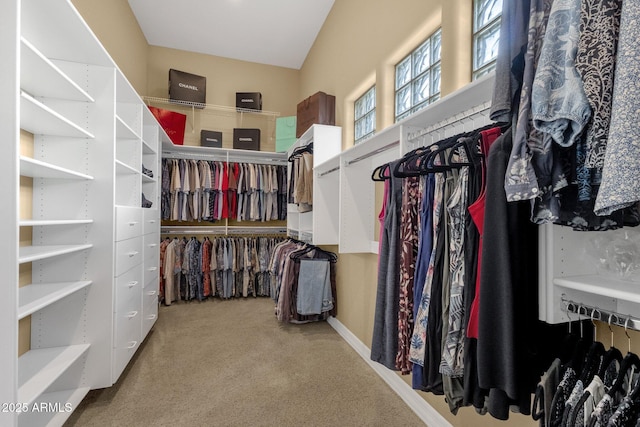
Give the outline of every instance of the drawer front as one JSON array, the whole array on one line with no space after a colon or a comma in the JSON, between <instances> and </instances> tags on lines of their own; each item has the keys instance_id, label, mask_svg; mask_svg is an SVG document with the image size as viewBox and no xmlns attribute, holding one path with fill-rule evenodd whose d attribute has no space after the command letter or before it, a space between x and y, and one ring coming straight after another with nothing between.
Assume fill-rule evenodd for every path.
<instances>
[{"instance_id":1,"label":"drawer front","mask_svg":"<svg viewBox=\"0 0 640 427\"><path fill-rule=\"evenodd\" d=\"M143 221L142 208L138 208L118 206L116 209L116 241L120 241L143 235Z\"/></svg>"},{"instance_id":2,"label":"drawer front","mask_svg":"<svg viewBox=\"0 0 640 427\"><path fill-rule=\"evenodd\" d=\"M115 276L117 277L129 270L133 267L141 263L143 259L142 237L138 237L134 238L121 241L116 243L115 257L116 259L116 269Z\"/></svg>"},{"instance_id":3,"label":"drawer front","mask_svg":"<svg viewBox=\"0 0 640 427\"><path fill-rule=\"evenodd\" d=\"M141 342L133 340L123 347L114 349L114 376L112 380L114 384L118 379L137 350Z\"/></svg>"},{"instance_id":4,"label":"drawer front","mask_svg":"<svg viewBox=\"0 0 640 427\"><path fill-rule=\"evenodd\" d=\"M123 274L116 278L116 283L114 313L123 313L135 311L141 307L142 303L143 275L141 265L137 265Z\"/></svg>"},{"instance_id":5,"label":"drawer front","mask_svg":"<svg viewBox=\"0 0 640 427\"><path fill-rule=\"evenodd\" d=\"M159 265L159 256L160 238L158 234L155 233L151 234L143 235L144 253L145 264L150 262L155 265Z\"/></svg>"},{"instance_id":6,"label":"drawer front","mask_svg":"<svg viewBox=\"0 0 640 427\"><path fill-rule=\"evenodd\" d=\"M158 316L158 299L157 282L153 282L154 286L146 286L143 292L143 299L142 338L146 337L149 331L156 321Z\"/></svg>"},{"instance_id":7,"label":"drawer front","mask_svg":"<svg viewBox=\"0 0 640 427\"><path fill-rule=\"evenodd\" d=\"M160 231L159 226L160 220L159 213L158 209L142 209L143 211L144 230L144 234L157 233Z\"/></svg>"},{"instance_id":8,"label":"drawer front","mask_svg":"<svg viewBox=\"0 0 640 427\"><path fill-rule=\"evenodd\" d=\"M144 264L143 283L147 284L153 280L157 284L159 280L159 269L156 265L152 265L148 262ZM158 262L155 263L158 264Z\"/></svg>"},{"instance_id":9,"label":"drawer front","mask_svg":"<svg viewBox=\"0 0 640 427\"><path fill-rule=\"evenodd\" d=\"M116 323L114 346L116 348L126 348L131 346L133 342L139 343L141 336L142 316L143 318L142 305L140 304L133 309L115 313Z\"/></svg>"}]
</instances>

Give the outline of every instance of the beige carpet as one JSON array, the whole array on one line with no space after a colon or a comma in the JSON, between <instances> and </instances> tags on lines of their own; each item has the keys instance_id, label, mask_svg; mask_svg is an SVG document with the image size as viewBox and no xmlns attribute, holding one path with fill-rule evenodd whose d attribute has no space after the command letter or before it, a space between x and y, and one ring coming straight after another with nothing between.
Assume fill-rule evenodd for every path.
<instances>
[{"instance_id":1,"label":"beige carpet","mask_svg":"<svg viewBox=\"0 0 640 427\"><path fill-rule=\"evenodd\" d=\"M302 325L279 324L273 313L273 303L269 298L181 303L159 309L159 320L118 382L111 388L91 391L64 426L190 426L424 426L421 421L326 322Z\"/></svg>"}]
</instances>

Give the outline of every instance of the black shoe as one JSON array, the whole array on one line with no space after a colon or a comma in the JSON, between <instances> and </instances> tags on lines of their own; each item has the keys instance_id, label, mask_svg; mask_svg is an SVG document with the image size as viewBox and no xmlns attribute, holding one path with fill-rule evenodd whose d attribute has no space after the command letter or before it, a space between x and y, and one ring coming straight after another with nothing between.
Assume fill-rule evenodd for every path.
<instances>
[{"instance_id":1,"label":"black shoe","mask_svg":"<svg viewBox=\"0 0 640 427\"><path fill-rule=\"evenodd\" d=\"M142 193L142 207L145 208L151 208L152 204L152 202L146 199L144 195L144 193Z\"/></svg>"},{"instance_id":2,"label":"black shoe","mask_svg":"<svg viewBox=\"0 0 640 427\"><path fill-rule=\"evenodd\" d=\"M144 164L143 166L142 164L142 172L143 174L149 176L147 177L153 178L153 171L149 169L145 168Z\"/></svg>"}]
</instances>

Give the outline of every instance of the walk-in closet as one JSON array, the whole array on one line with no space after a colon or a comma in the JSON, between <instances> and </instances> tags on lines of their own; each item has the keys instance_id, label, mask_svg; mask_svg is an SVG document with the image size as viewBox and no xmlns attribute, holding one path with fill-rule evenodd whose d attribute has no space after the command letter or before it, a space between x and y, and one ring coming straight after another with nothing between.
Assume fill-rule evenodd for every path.
<instances>
[{"instance_id":1,"label":"walk-in closet","mask_svg":"<svg viewBox=\"0 0 640 427\"><path fill-rule=\"evenodd\" d=\"M5 152L0 161L3 297L0 303L0 427L174 426L284 426L576 427L640 426L640 175L639 7L631 0L398 0L312 0L176 2L169 0L8 0L0 17L0 110Z\"/></svg>"}]
</instances>

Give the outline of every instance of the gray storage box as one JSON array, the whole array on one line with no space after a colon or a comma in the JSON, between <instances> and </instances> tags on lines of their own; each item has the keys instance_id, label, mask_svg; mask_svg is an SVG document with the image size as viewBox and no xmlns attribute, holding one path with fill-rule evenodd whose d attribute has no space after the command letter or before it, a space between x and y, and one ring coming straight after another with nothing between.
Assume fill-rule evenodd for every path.
<instances>
[{"instance_id":1,"label":"gray storage box","mask_svg":"<svg viewBox=\"0 0 640 427\"><path fill-rule=\"evenodd\" d=\"M262 110L262 96L260 92L236 92L236 109Z\"/></svg>"},{"instance_id":2,"label":"gray storage box","mask_svg":"<svg viewBox=\"0 0 640 427\"><path fill-rule=\"evenodd\" d=\"M240 128L234 128L233 135L233 149L253 150L260 151L260 129Z\"/></svg>"},{"instance_id":3,"label":"gray storage box","mask_svg":"<svg viewBox=\"0 0 640 427\"><path fill-rule=\"evenodd\" d=\"M205 147L222 148L222 132L216 131L205 130L201 130L201 136L200 140L201 146Z\"/></svg>"}]
</instances>

